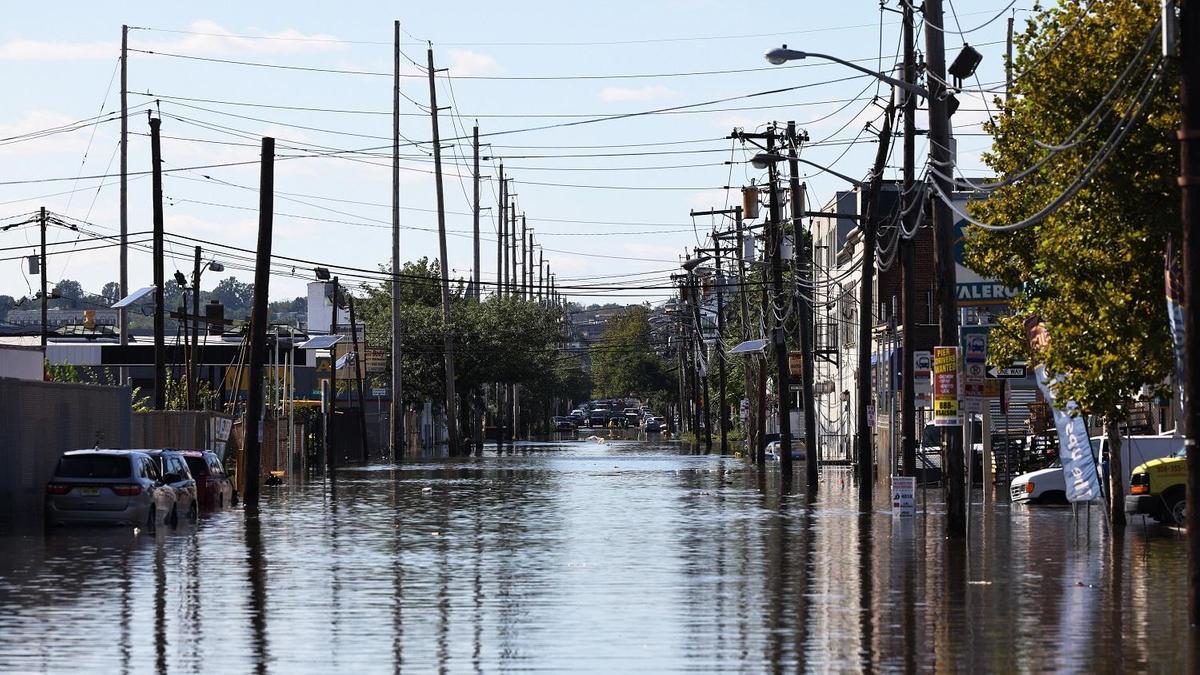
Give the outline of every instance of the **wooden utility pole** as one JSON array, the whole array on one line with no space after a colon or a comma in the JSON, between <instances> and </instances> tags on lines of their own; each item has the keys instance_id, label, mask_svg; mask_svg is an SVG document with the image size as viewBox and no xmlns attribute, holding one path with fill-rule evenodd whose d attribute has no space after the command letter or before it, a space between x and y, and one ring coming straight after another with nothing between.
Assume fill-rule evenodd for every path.
<instances>
[{"instance_id":1,"label":"wooden utility pole","mask_svg":"<svg viewBox=\"0 0 1200 675\"><path fill-rule=\"evenodd\" d=\"M698 279L693 272L689 272L688 278L691 294L695 333L696 365L704 364L704 372L698 372L699 386L697 394L698 410L697 408L698 422L701 414L703 421L705 451L711 453L712 449L711 416L711 403L708 384L708 365L705 359L706 346L700 310L700 299Z\"/></svg>"},{"instance_id":2,"label":"wooden utility pole","mask_svg":"<svg viewBox=\"0 0 1200 675\"><path fill-rule=\"evenodd\" d=\"M443 328L446 388L445 412L447 419L448 447L451 457L458 453L457 413L457 404L455 390L455 352L454 339L451 323L449 266L446 237L445 213L440 140L433 54L431 46L427 51L428 75L430 94L432 133L435 169L435 180L439 241Z\"/></svg>"},{"instance_id":3,"label":"wooden utility pole","mask_svg":"<svg viewBox=\"0 0 1200 675\"><path fill-rule=\"evenodd\" d=\"M882 185L882 178L891 138L894 103L890 103L885 112L883 124L879 134L876 159L872 171L864 217L860 226L863 248L860 287L860 311L858 333L858 364L856 426L858 456L859 504L869 505L873 498L874 474L874 449L873 434L868 415L868 403L871 399L871 359L872 329L874 322L874 286L877 230L880 219L879 208L879 195Z\"/></svg>"},{"instance_id":4,"label":"wooden utility pole","mask_svg":"<svg viewBox=\"0 0 1200 675\"><path fill-rule=\"evenodd\" d=\"M523 300L527 298L527 291L528 287L525 281L528 271L528 264L527 264L529 244L529 236L525 214L521 214L521 221L520 252L520 273L518 282L520 287L519 294Z\"/></svg>"},{"instance_id":5,"label":"wooden utility pole","mask_svg":"<svg viewBox=\"0 0 1200 675\"><path fill-rule=\"evenodd\" d=\"M1180 87L1181 119L1180 142L1180 183L1182 196L1183 262L1185 349L1184 380L1184 413L1186 429L1187 467L1188 472L1186 521L1188 538L1188 604L1190 621L1193 631L1200 627L1200 457L1197 445L1200 440L1200 349L1200 7L1195 0L1180 0L1179 36L1181 82Z\"/></svg>"},{"instance_id":6,"label":"wooden utility pole","mask_svg":"<svg viewBox=\"0 0 1200 675\"><path fill-rule=\"evenodd\" d=\"M901 390L901 463L903 476L916 476L915 383L914 379L915 319L915 265L914 254L915 240L902 235L899 240L899 252L902 281L901 296L902 379ZM921 210L914 207L919 200L914 188L915 176L916 94L905 91L903 143L903 177L901 207L904 213L901 221L904 231L915 233L920 224ZM903 2L904 82L916 85L916 71L914 41L914 12L911 3ZM1011 37L1012 20L1009 19L1009 29Z\"/></svg>"},{"instance_id":7,"label":"wooden utility pole","mask_svg":"<svg viewBox=\"0 0 1200 675\"><path fill-rule=\"evenodd\" d=\"M930 164L938 170L930 174L940 192L948 198L953 194L952 176L954 160L950 152L950 131L945 82L945 57L942 0L926 0L924 13L926 45L926 66L929 97L928 101ZM956 288L957 282L953 249L955 237L953 217L948 203L935 198L932 203L939 316L939 345L955 346L959 344ZM943 457L946 491L946 534L954 538L965 537L966 531L963 439L962 426L943 427Z\"/></svg>"},{"instance_id":8,"label":"wooden utility pole","mask_svg":"<svg viewBox=\"0 0 1200 675\"><path fill-rule=\"evenodd\" d=\"M537 293L538 299L544 306L544 259L543 255L544 251L539 246L538 253L538 274Z\"/></svg>"},{"instance_id":9,"label":"wooden utility pole","mask_svg":"<svg viewBox=\"0 0 1200 675\"><path fill-rule=\"evenodd\" d=\"M1010 111L1010 93L1012 84L1013 62L1013 40L1014 18L1010 16L1007 20L1007 29L1006 50L1004 104L1006 113ZM907 10L908 14L907 25L911 27L912 22L911 13L911 6ZM906 73L906 82L915 83L915 75L913 80L909 80ZM906 72L908 59L906 55Z\"/></svg>"},{"instance_id":10,"label":"wooden utility pole","mask_svg":"<svg viewBox=\"0 0 1200 675\"><path fill-rule=\"evenodd\" d=\"M787 127L789 143L789 174L790 182L793 240L793 255L796 273L801 285L796 295L802 360L801 389L805 438L806 488L811 496L818 487L819 469L814 395L813 328L813 312L809 295L812 278L811 269L812 263L809 234L803 229L803 219L806 214L806 186L799 181L798 150L801 139L797 133L795 122L789 121Z\"/></svg>"},{"instance_id":11,"label":"wooden utility pole","mask_svg":"<svg viewBox=\"0 0 1200 675\"><path fill-rule=\"evenodd\" d=\"M394 26L393 122L392 195L392 264L391 293L391 379L390 432L390 459L394 462L397 456L403 457L406 445L405 430L405 408L403 399L402 362L401 285L400 276L402 268L400 258L400 172L399 145L400 135L400 75L401 61L400 38L400 22L396 19Z\"/></svg>"},{"instance_id":12,"label":"wooden utility pole","mask_svg":"<svg viewBox=\"0 0 1200 675\"><path fill-rule=\"evenodd\" d=\"M354 356L356 386L359 405L359 420L361 444L361 455L360 460L365 464L369 460L367 428L365 411L366 405L362 367L359 357L360 353L355 311L354 296L348 293L347 298L349 309L349 318L351 326L352 349Z\"/></svg>"},{"instance_id":13,"label":"wooden utility pole","mask_svg":"<svg viewBox=\"0 0 1200 675\"><path fill-rule=\"evenodd\" d=\"M517 271L518 262L517 257L517 246L516 207L515 200L511 199L512 195L510 194L510 198L509 215L510 219L509 232L509 249L507 253L509 260L508 278L509 292L510 296L515 297L519 295L516 287ZM523 233L521 236L523 242Z\"/></svg>"},{"instance_id":14,"label":"wooden utility pole","mask_svg":"<svg viewBox=\"0 0 1200 675\"><path fill-rule=\"evenodd\" d=\"M263 373L266 356L266 333L268 318L268 299L272 242L273 214L273 180L274 138L262 137L260 192L260 214L250 335L248 401L243 429L245 442L245 455L243 483L243 498L245 506L254 508L258 504L261 467L261 442L259 426L263 410Z\"/></svg>"},{"instance_id":15,"label":"wooden utility pole","mask_svg":"<svg viewBox=\"0 0 1200 675\"><path fill-rule=\"evenodd\" d=\"M715 287L717 306L717 348L718 370L718 417L720 454L728 454L728 434L729 420L727 400L726 359L726 351L724 347L724 297L723 293L724 281L721 257L721 246L717 231L713 229L712 236L714 245L716 274Z\"/></svg>"},{"instance_id":16,"label":"wooden utility pole","mask_svg":"<svg viewBox=\"0 0 1200 675\"><path fill-rule=\"evenodd\" d=\"M330 349L330 395L328 403L328 419L326 424L325 445L327 474L332 477L337 464L335 453L335 438L334 434L337 396L337 347L335 342ZM339 279L335 275L332 280L332 304L330 326L330 335L334 336L338 335L337 326Z\"/></svg>"},{"instance_id":17,"label":"wooden utility pole","mask_svg":"<svg viewBox=\"0 0 1200 675\"><path fill-rule=\"evenodd\" d=\"M163 410L166 406L165 320L164 311L164 277L163 210L160 131L161 119L151 117L149 121L151 132L152 168L153 254L153 274L155 307L153 320L155 377L154 384L154 410Z\"/></svg>"},{"instance_id":18,"label":"wooden utility pole","mask_svg":"<svg viewBox=\"0 0 1200 675\"><path fill-rule=\"evenodd\" d=\"M128 120L127 86L128 64L127 49L128 25L122 25L120 88L121 117L119 149L120 155L119 203L120 239L119 270L120 292L122 299L129 294L128 281ZM127 311L123 306L119 311L119 345L127 346L129 329ZM120 384L125 385L123 380Z\"/></svg>"},{"instance_id":19,"label":"wooden utility pole","mask_svg":"<svg viewBox=\"0 0 1200 675\"><path fill-rule=\"evenodd\" d=\"M473 128L473 276L475 301L479 301L481 296L480 253L480 170L479 131L477 123Z\"/></svg>"},{"instance_id":20,"label":"wooden utility pole","mask_svg":"<svg viewBox=\"0 0 1200 675\"><path fill-rule=\"evenodd\" d=\"M779 441L779 459L785 487L790 485L793 466L791 452L790 393L789 361L782 307L786 306L783 284L782 252L783 232L780 211L777 163L773 161L769 165L769 238L771 281L773 301L765 320L772 330L771 337L775 354L777 375L777 398ZM774 153L776 139L773 127L767 134L766 147L768 154Z\"/></svg>"},{"instance_id":21,"label":"wooden utility pole","mask_svg":"<svg viewBox=\"0 0 1200 675\"><path fill-rule=\"evenodd\" d=\"M48 326L48 301L47 238L47 214L46 209L43 205L39 212L40 240L40 271L41 319L40 342L44 360L47 356Z\"/></svg>"}]
</instances>

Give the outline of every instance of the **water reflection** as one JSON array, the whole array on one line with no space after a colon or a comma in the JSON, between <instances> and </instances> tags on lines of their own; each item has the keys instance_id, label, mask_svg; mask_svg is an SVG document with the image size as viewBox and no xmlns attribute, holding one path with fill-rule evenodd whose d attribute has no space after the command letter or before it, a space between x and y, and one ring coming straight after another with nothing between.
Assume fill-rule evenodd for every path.
<instances>
[{"instance_id":1,"label":"water reflection","mask_svg":"<svg viewBox=\"0 0 1200 675\"><path fill-rule=\"evenodd\" d=\"M0 672L86 669L109 672L476 671L519 670L675 671L1003 671L1184 669L1187 655L1153 645L1185 631L1184 550L1180 536L1162 528L1135 528L1111 538L1103 521L1061 509L1024 509L990 501L977 510L969 541L942 539L943 508L937 491L928 493L928 515L907 521L860 508L850 475L830 469L817 495L740 459L699 454L675 444L617 439L603 445L567 442L507 446L503 455L343 469L333 479L267 492L258 511L229 510L209 516L197 527L163 528L154 536L111 530L69 530L51 536L0 534Z\"/></svg>"}]
</instances>

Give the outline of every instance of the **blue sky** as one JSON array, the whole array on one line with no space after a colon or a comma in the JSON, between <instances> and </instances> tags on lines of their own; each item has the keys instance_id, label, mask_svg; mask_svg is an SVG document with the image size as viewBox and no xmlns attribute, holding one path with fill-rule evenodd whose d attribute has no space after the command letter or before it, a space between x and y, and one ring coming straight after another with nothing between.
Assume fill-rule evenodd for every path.
<instances>
[{"instance_id":1,"label":"blue sky","mask_svg":"<svg viewBox=\"0 0 1200 675\"><path fill-rule=\"evenodd\" d=\"M426 40L433 42L437 67L450 69L437 80L442 138L459 137L478 119L488 156L503 157L529 225L563 286L584 285L609 276L639 287L664 285L682 253L713 227L711 219L690 219L689 210L721 207L738 196L723 189L763 177L745 162L748 150L726 139L733 126L759 130L766 122L795 120L813 141L801 156L856 177L866 174L876 149L863 125L881 113L869 100L878 87L842 66L819 61L770 68L761 54L780 43L888 69L898 60L899 15L869 3L779 3L666 0L654 2L564 3L299 3L295 2L75 3L69 13L58 3L25 3L9 7L0 34L0 64L9 94L0 103L0 139L119 110L117 71L121 24L131 24L130 49L259 63L361 72L349 74L245 66L133 52L129 60L130 172L150 169L147 109L161 111L165 168L248 161L247 165L174 172L164 179L167 233L253 249L257 234L258 136L276 136L280 155L391 146L392 20L402 21L404 54L424 65ZM278 160L274 253L361 268L374 268L390 259L390 158L385 154ZM115 173L119 124L114 120L40 138L0 144L0 218L42 207L94 224L95 232L116 232L119 220L116 180L73 177ZM434 179L427 145L402 147L402 258L437 256ZM457 140L445 153L450 265L455 276L470 276L470 181L469 174L470 141ZM49 280L77 279L92 293L117 276L118 250L80 241L49 261ZM968 175L982 172L984 98L965 94L954 121L961 170ZM1005 21L1004 16L964 37L985 55L977 80L987 89L1002 85ZM807 88L666 114L516 133L501 132L733 97L797 85ZM973 29L995 16L1008 3L959 1L957 27L947 2L947 28ZM136 175L130 181L130 231L151 229L150 180ZM27 296L39 280L24 275L21 260L0 260L0 293ZM661 300L668 291L632 289L618 292L572 291L581 302ZM5 258L33 253L38 231L28 226L0 233ZM400 134L415 141L429 141L430 119L405 99ZM311 267L297 263L296 275L272 278L271 298L301 295ZM482 277L495 279L494 209L483 214ZM406 61L402 92L422 105L429 103L428 82ZM843 184L825 173L806 177L811 201L824 202ZM137 249L130 253L130 287L150 284L150 255ZM494 206L496 165L484 161L484 204ZM81 235L51 227L50 242L71 242ZM964 38L948 33L946 43L951 60ZM1018 32L1031 2L1015 2ZM176 243L167 250L190 260L191 247ZM167 275L191 265L167 260ZM348 111L287 110L263 105ZM249 282L252 273L228 269Z\"/></svg>"}]
</instances>

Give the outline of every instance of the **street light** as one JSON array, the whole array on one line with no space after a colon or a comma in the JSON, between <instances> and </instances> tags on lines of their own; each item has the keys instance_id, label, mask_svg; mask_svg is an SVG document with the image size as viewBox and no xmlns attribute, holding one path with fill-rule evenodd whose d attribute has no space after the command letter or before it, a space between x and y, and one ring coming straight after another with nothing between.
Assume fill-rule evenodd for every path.
<instances>
[{"instance_id":1,"label":"street light","mask_svg":"<svg viewBox=\"0 0 1200 675\"><path fill-rule=\"evenodd\" d=\"M866 184L858 180L819 164L802 158L794 158L782 155L770 153L759 153L751 159L751 165L758 169L767 169L779 162L786 161L796 161L819 169L823 171L848 182L858 188L865 188Z\"/></svg>"},{"instance_id":2,"label":"street light","mask_svg":"<svg viewBox=\"0 0 1200 675\"><path fill-rule=\"evenodd\" d=\"M780 65L792 60L801 60L810 57L820 58L838 63L873 77L892 86L927 99L931 96L926 89L918 86L863 67L859 65L834 56L820 53L800 51L789 49L784 44L782 47L771 50L764 55L767 61L775 65Z\"/></svg>"}]
</instances>

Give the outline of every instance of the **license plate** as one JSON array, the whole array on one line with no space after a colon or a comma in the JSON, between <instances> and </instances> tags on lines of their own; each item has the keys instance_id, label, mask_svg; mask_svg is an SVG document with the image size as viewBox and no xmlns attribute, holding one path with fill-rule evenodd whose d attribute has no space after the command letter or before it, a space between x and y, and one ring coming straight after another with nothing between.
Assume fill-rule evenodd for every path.
<instances>
[{"instance_id":1,"label":"license plate","mask_svg":"<svg viewBox=\"0 0 1200 675\"><path fill-rule=\"evenodd\" d=\"M100 488L96 487L85 487L80 489L81 494L84 496L99 496L100 492Z\"/></svg>"}]
</instances>

